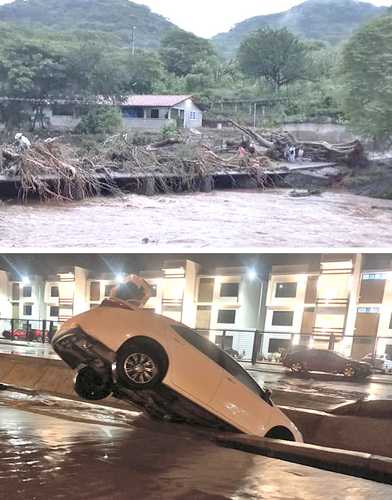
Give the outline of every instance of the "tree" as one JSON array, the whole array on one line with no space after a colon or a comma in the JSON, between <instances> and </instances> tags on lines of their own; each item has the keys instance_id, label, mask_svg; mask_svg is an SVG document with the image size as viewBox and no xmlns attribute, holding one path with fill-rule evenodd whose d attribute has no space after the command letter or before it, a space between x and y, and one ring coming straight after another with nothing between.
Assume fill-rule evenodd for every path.
<instances>
[{"instance_id":1,"label":"tree","mask_svg":"<svg viewBox=\"0 0 392 500\"><path fill-rule=\"evenodd\" d=\"M121 115L117 108L109 106L98 106L86 112L88 114L83 115L81 121L77 127L77 131L82 134L109 134L114 133L121 128L122 122Z\"/></svg>"},{"instance_id":2,"label":"tree","mask_svg":"<svg viewBox=\"0 0 392 500\"><path fill-rule=\"evenodd\" d=\"M173 29L168 31L162 39L161 43L160 54L167 71L175 74L178 76L185 76L191 73L192 67L199 62L215 55L214 49L210 42L191 33L178 29Z\"/></svg>"},{"instance_id":3,"label":"tree","mask_svg":"<svg viewBox=\"0 0 392 500\"><path fill-rule=\"evenodd\" d=\"M343 50L341 67L344 86L344 94L343 103L345 110L354 129L361 133L368 135L381 142L392 142L392 14L381 18L370 23L354 34Z\"/></svg>"},{"instance_id":4,"label":"tree","mask_svg":"<svg viewBox=\"0 0 392 500\"><path fill-rule=\"evenodd\" d=\"M242 70L246 75L257 78L264 78L278 90L283 86L293 82L297 80L306 78L307 73L308 51L306 44L285 28L276 30L266 27L255 32L242 42L238 54L239 63Z\"/></svg>"},{"instance_id":5,"label":"tree","mask_svg":"<svg viewBox=\"0 0 392 500\"><path fill-rule=\"evenodd\" d=\"M117 49L111 46L105 45L96 41L77 43L68 48L66 59L67 69L68 93L74 96L79 96L92 98L95 96L115 97L120 95L127 81L126 63Z\"/></svg>"},{"instance_id":6,"label":"tree","mask_svg":"<svg viewBox=\"0 0 392 500\"><path fill-rule=\"evenodd\" d=\"M156 53L145 51L139 51L134 55L129 55L125 63L127 74L126 80L127 80L128 93L145 94L150 94L154 92L154 87L164 79L164 69L162 61Z\"/></svg>"},{"instance_id":7,"label":"tree","mask_svg":"<svg viewBox=\"0 0 392 500\"><path fill-rule=\"evenodd\" d=\"M67 77L64 54L49 44L43 44L35 40L29 41L17 38L10 41L3 46L0 55L0 88L2 95L12 98L26 98L33 100L34 115L33 120L33 129L37 121L44 125L43 109L45 100L50 97L57 96L63 92L67 84Z\"/></svg>"}]
</instances>

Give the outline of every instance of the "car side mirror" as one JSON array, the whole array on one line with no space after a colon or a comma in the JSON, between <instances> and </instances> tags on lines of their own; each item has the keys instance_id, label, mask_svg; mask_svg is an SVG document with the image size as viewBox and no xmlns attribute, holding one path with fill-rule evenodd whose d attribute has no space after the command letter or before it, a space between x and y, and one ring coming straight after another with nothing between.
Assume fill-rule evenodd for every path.
<instances>
[{"instance_id":1,"label":"car side mirror","mask_svg":"<svg viewBox=\"0 0 392 500\"><path fill-rule=\"evenodd\" d=\"M265 398L267 402L271 402L272 394L272 390L270 389L266 389L265 392Z\"/></svg>"}]
</instances>

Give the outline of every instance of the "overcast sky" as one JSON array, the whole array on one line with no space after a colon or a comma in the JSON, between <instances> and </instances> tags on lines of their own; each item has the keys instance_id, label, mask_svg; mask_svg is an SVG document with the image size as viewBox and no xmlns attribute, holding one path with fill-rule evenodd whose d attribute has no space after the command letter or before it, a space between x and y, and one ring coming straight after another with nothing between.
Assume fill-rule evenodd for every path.
<instances>
[{"instance_id":1,"label":"overcast sky","mask_svg":"<svg viewBox=\"0 0 392 500\"><path fill-rule=\"evenodd\" d=\"M303 0L239 0L241 1L232 0L133 0L137 3L148 5L152 10L168 18L174 23L186 30L191 31L200 36L209 37L223 31L227 31L235 24L250 17L284 11L303 2ZM388 6L392 4L392 0L366 0L369 2L379 6L383 5ZM12 0L0 0L0 4L11 3Z\"/></svg>"}]
</instances>

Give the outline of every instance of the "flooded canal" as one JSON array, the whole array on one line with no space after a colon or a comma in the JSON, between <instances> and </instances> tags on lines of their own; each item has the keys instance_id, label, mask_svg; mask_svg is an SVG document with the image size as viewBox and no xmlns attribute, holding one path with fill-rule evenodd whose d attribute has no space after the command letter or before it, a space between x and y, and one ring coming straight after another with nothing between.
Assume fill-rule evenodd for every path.
<instances>
[{"instance_id":1,"label":"flooded canal","mask_svg":"<svg viewBox=\"0 0 392 500\"><path fill-rule=\"evenodd\" d=\"M34 500L81 499L175 499L188 500L263 499L322 500L327 490L329 499L353 498L360 500L371 498L391 498L392 486L382 484L216 446L207 436L166 424L152 422L150 428L137 425L138 416L126 418L114 411L112 417L118 418L120 426L101 412L99 420L94 405L80 405L80 418L78 422L76 404L58 399L52 402L52 416L49 401L40 401L46 408L45 414L39 412L39 401L32 402L33 408L25 401L12 400L0 398L0 498Z\"/></svg>"},{"instance_id":2,"label":"flooded canal","mask_svg":"<svg viewBox=\"0 0 392 500\"><path fill-rule=\"evenodd\" d=\"M296 198L289 197L289 190L276 189L267 191L243 190L217 191L210 193L192 193L147 197L131 194L115 197L97 198L80 202L19 205L15 203L3 203L0 207L0 223L1 245L9 248L38 247L53 248L60 247L135 248L146 247L173 250L177 247L186 248L199 248L208 247L221 248L258 246L263 247L386 247L391 245L392 200L378 200L338 191L328 191L319 196Z\"/></svg>"}]
</instances>

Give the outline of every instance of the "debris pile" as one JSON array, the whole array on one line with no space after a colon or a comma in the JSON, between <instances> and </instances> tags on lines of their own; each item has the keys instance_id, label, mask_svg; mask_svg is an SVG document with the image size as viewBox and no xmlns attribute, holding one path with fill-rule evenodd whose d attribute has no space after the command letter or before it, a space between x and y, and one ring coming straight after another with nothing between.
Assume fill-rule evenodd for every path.
<instances>
[{"instance_id":1,"label":"debris pile","mask_svg":"<svg viewBox=\"0 0 392 500\"><path fill-rule=\"evenodd\" d=\"M17 179L20 184L20 198L33 194L44 200L51 198L63 200L82 199L103 191L110 192L117 190L114 178L117 173L131 176L137 182L142 183L145 178L153 176L156 180L156 188L161 192L168 192L172 190L175 183L174 179L180 179L182 190L196 190L201 178L220 173L229 174L245 170L256 179L259 186L263 186L264 178L263 171L273 166L271 160L264 155L241 154L238 150L234 155L221 149L217 153L199 137L195 139L185 135L167 139L144 146L134 145L128 139L127 134L119 134L109 138L102 144L97 146L92 153L64 144L61 140L51 139L34 143L29 149L23 151L7 146L2 149L2 165L0 169L1 175Z\"/></svg>"},{"instance_id":2,"label":"debris pile","mask_svg":"<svg viewBox=\"0 0 392 500\"><path fill-rule=\"evenodd\" d=\"M183 131L171 137L166 137L146 145L135 144L134 138L125 133L117 134L98 144L94 139L92 147L87 148L85 142L78 145L69 143L69 137L65 136L34 142L27 147L3 146L1 155L0 172L2 179L13 179L20 187L19 195L22 199L34 194L43 200L52 199L66 200L81 199L105 192L119 192L119 178L128 179L141 186L153 178L151 192L168 192L178 190L199 190L203 180L210 180L218 174L232 175L245 173L261 188L275 183L271 180L289 172L290 151L297 149L301 152L298 158L310 161L343 163L356 166L367 157L360 142L334 145L314 142L299 142L288 132L277 130L254 131L232 121L234 128L230 137L192 131Z\"/></svg>"},{"instance_id":3,"label":"debris pile","mask_svg":"<svg viewBox=\"0 0 392 500\"><path fill-rule=\"evenodd\" d=\"M32 194L36 195L42 200L53 199L64 200L81 199L98 194L104 187L115 190L115 186L108 180L99 180L95 174L95 170L88 164L65 157L63 152L67 149L52 142L43 142L34 144L28 149L19 154L9 148L3 149L2 154L3 160L1 174L18 180L20 184L20 197L23 199Z\"/></svg>"},{"instance_id":4,"label":"debris pile","mask_svg":"<svg viewBox=\"0 0 392 500\"><path fill-rule=\"evenodd\" d=\"M287 152L290 147L294 147L303 151L303 155L311 161L316 162L335 162L352 166L367 166L368 160L364 148L360 141L356 140L348 143L336 144L330 144L326 142L298 141L293 135L286 131L278 130L263 130L257 132L251 129L244 127L231 120L232 125L239 130L252 139L257 145L261 147L266 155L275 160L285 160L287 157Z\"/></svg>"}]
</instances>

